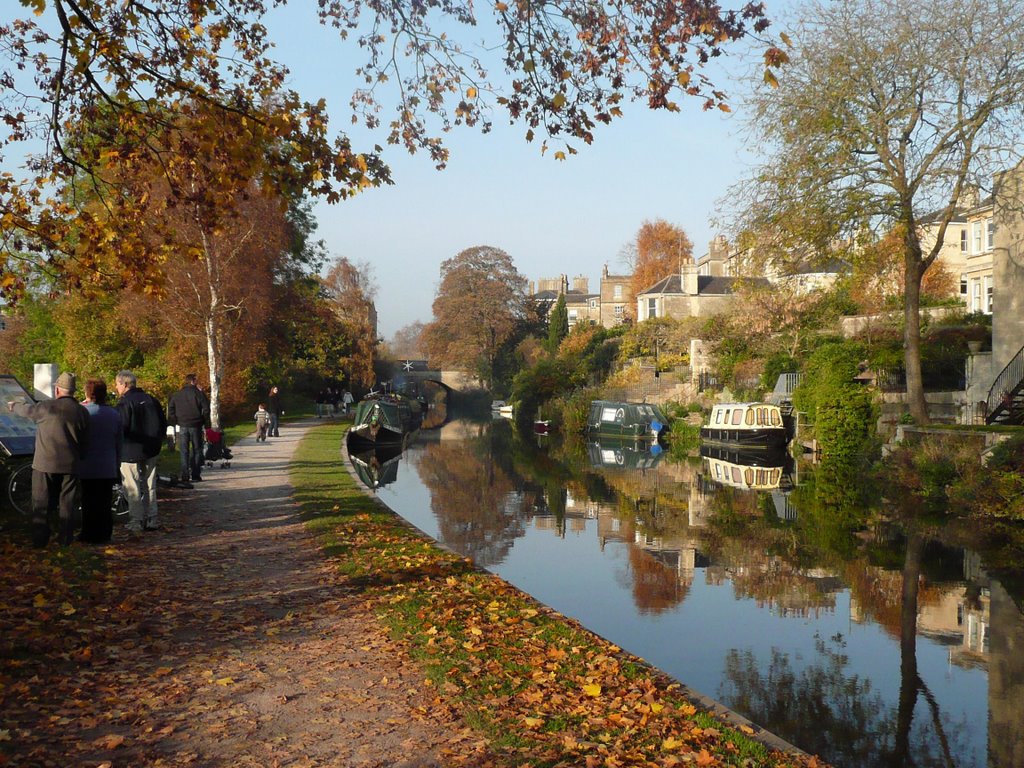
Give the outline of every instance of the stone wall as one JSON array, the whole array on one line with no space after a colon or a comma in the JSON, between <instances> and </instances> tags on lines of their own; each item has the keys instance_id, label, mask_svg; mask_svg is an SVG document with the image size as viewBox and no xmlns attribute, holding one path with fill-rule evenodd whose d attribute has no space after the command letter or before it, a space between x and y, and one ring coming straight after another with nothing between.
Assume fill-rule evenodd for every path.
<instances>
[{"instance_id":1,"label":"stone wall","mask_svg":"<svg viewBox=\"0 0 1024 768\"><path fill-rule=\"evenodd\" d=\"M994 221L995 225L993 263L993 344L992 377L997 376L1024 345L1024 166L1020 166L1000 176L996 185Z\"/></svg>"}]
</instances>

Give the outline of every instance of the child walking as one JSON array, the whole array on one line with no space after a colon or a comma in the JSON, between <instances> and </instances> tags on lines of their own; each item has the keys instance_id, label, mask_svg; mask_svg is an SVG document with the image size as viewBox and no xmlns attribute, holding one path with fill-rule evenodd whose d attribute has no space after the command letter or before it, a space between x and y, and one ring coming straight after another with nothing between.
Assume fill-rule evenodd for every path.
<instances>
[{"instance_id":1,"label":"child walking","mask_svg":"<svg viewBox=\"0 0 1024 768\"><path fill-rule=\"evenodd\" d=\"M257 428L257 441L266 441L268 435L270 424L270 413L266 408L265 403L260 403L254 416Z\"/></svg>"}]
</instances>

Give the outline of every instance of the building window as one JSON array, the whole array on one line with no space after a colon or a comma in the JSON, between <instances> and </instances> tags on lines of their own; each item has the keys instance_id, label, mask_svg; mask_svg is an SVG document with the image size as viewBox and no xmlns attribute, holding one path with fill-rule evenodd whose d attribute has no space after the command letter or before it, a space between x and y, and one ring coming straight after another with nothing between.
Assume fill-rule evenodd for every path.
<instances>
[{"instance_id":1,"label":"building window","mask_svg":"<svg viewBox=\"0 0 1024 768\"><path fill-rule=\"evenodd\" d=\"M568 312L568 320L570 324L576 323L578 318L578 314L577 310L573 309Z\"/></svg>"},{"instance_id":2,"label":"building window","mask_svg":"<svg viewBox=\"0 0 1024 768\"><path fill-rule=\"evenodd\" d=\"M982 252L982 224L984 223L979 221L972 224L972 254L978 254Z\"/></svg>"},{"instance_id":3,"label":"building window","mask_svg":"<svg viewBox=\"0 0 1024 768\"><path fill-rule=\"evenodd\" d=\"M598 304L598 303L597 299L591 299L589 303L589 307L592 309L597 308Z\"/></svg>"},{"instance_id":4,"label":"building window","mask_svg":"<svg viewBox=\"0 0 1024 768\"><path fill-rule=\"evenodd\" d=\"M995 228L994 221L993 219L987 219L986 249L990 251L993 249Z\"/></svg>"},{"instance_id":5,"label":"building window","mask_svg":"<svg viewBox=\"0 0 1024 768\"><path fill-rule=\"evenodd\" d=\"M985 276L983 279L985 299L985 306L984 310L986 314L991 314L993 310L993 280L992 276Z\"/></svg>"},{"instance_id":6,"label":"building window","mask_svg":"<svg viewBox=\"0 0 1024 768\"><path fill-rule=\"evenodd\" d=\"M982 311L982 285L980 279L975 278L971 280L972 296L971 311L978 312Z\"/></svg>"},{"instance_id":7,"label":"building window","mask_svg":"<svg viewBox=\"0 0 1024 768\"><path fill-rule=\"evenodd\" d=\"M614 287L614 300L621 300L623 295L623 286L620 284L616 284Z\"/></svg>"},{"instance_id":8,"label":"building window","mask_svg":"<svg viewBox=\"0 0 1024 768\"><path fill-rule=\"evenodd\" d=\"M648 319L655 318L657 317L657 298L648 298L648 304L647 315Z\"/></svg>"},{"instance_id":9,"label":"building window","mask_svg":"<svg viewBox=\"0 0 1024 768\"><path fill-rule=\"evenodd\" d=\"M968 292L968 284L966 278L962 277L960 283L960 294L965 297L967 296Z\"/></svg>"},{"instance_id":10,"label":"building window","mask_svg":"<svg viewBox=\"0 0 1024 768\"><path fill-rule=\"evenodd\" d=\"M620 318L624 315L624 305L615 305L614 309L614 313L615 317Z\"/></svg>"},{"instance_id":11,"label":"building window","mask_svg":"<svg viewBox=\"0 0 1024 768\"><path fill-rule=\"evenodd\" d=\"M962 228L960 231L960 249L962 253L968 253L968 234L966 228Z\"/></svg>"}]
</instances>

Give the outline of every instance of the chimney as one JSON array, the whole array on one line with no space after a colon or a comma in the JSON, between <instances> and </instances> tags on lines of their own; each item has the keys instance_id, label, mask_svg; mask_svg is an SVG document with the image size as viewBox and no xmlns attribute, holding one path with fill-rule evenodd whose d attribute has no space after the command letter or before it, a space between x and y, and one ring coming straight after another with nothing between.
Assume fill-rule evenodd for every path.
<instances>
[{"instance_id":1,"label":"chimney","mask_svg":"<svg viewBox=\"0 0 1024 768\"><path fill-rule=\"evenodd\" d=\"M589 278L584 276L575 276L573 279L573 290L585 294L589 294Z\"/></svg>"},{"instance_id":2,"label":"chimney","mask_svg":"<svg viewBox=\"0 0 1024 768\"><path fill-rule=\"evenodd\" d=\"M722 235L718 235L709 243L708 266L708 274L712 276L724 276L724 265L727 260L728 254L728 240Z\"/></svg>"},{"instance_id":3,"label":"chimney","mask_svg":"<svg viewBox=\"0 0 1024 768\"><path fill-rule=\"evenodd\" d=\"M688 263L683 265L680 272L681 282L681 290L684 295L695 296L698 294L698 278L699 268L691 259Z\"/></svg>"}]
</instances>

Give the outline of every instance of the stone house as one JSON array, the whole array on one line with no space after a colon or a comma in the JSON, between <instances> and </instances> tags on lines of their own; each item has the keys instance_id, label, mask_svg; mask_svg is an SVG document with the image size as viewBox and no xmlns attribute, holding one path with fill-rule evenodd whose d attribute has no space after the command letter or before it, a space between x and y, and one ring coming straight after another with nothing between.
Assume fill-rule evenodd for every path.
<instances>
[{"instance_id":1,"label":"stone house","mask_svg":"<svg viewBox=\"0 0 1024 768\"><path fill-rule=\"evenodd\" d=\"M992 314L994 295L994 266L993 257L995 238L995 204L992 196L982 199L974 192L964 198L964 205L956 211L947 228L937 260L954 278L958 285L958 294L968 311ZM926 217L922 223L921 240L923 249L927 251L934 245L937 227Z\"/></svg>"},{"instance_id":2,"label":"stone house","mask_svg":"<svg viewBox=\"0 0 1024 768\"><path fill-rule=\"evenodd\" d=\"M981 311L990 311L992 315L992 351L973 354L968 363L967 404L985 403L986 421L1024 423L1024 162L1015 168L1000 175L996 181L995 192L987 210L980 206L969 214L969 251L991 259L991 275L986 283L987 272L983 269L967 273L969 299L973 300L976 291L981 294Z\"/></svg>"},{"instance_id":3,"label":"stone house","mask_svg":"<svg viewBox=\"0 0 1024 768\"><path fill-rule=\"evenodd\" d=\"M760 278L741 278L730 272L739 268L738 263L730 259L728 244L724 237L719 236L712 241L708 252L699 264L691 258L684 260L678 273L667 276L652 286L642 291L636 298L636 317L638 322L658 317L669 317L679 319L686 317L701 317L721 313L728 310L731 305L736 284L742 279L760 280Z\"/></svg>"},{"instance_id":4,"label":"stone house","mask_svg":"<svg viewBox=\"0 0 1024 768\"><path fill-rule=\"evenodd\" d=\"M613 275L609 273L607 264L605 263L600 280L599 311L599 323L606 328L610 328L633 319L632 275Z\"/></svg>"},{"instance_id":5,"label":"stone house","mask_svg":"<svg viewBox=\"0 0 1024 768\"><path fill-rule=\"evenodd\" d=\"M538 280L536 285L530 284L530 293L539 304L545 316L549 317L560 295L564 295L570 328L579 323L591 323L596 324L600 322L600 295L589 293L589 279L584 276L573 277L571 289L567 275L563 274L555 278L545 278Z\"/></svg>"}]
</instances>

